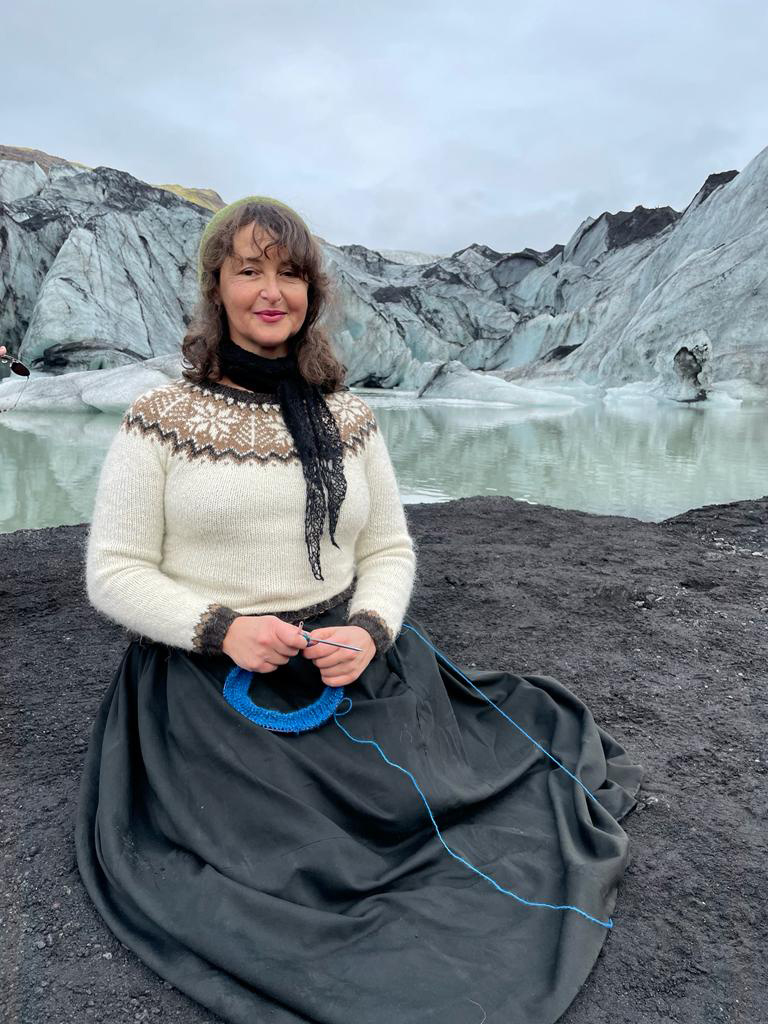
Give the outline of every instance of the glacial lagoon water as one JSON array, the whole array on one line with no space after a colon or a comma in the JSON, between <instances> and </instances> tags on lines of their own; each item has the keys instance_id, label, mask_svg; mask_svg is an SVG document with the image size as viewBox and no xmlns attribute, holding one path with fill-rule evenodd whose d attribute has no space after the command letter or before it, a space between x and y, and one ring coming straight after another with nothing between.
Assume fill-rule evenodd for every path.
<instances>
[{"instance_id":1,"label":"glacial lagoon water","mask_svg":"<svg viewBox=\"0 0 768 1024\"><path fill-rule=\"evenodd\" d=\"M354 388L371 406L387 441L405 503L442 501L475 495L505 495L529 502L657 521L697 506L768 495L768 409L764 403L682 404L655 401L595 402L574 408L524 408L454 400L423 400L411 395ZM17 410L0 416L0 532L89 522L100 468L120 416L97 413L50 413Z\"/></svg>"}]
</instances>

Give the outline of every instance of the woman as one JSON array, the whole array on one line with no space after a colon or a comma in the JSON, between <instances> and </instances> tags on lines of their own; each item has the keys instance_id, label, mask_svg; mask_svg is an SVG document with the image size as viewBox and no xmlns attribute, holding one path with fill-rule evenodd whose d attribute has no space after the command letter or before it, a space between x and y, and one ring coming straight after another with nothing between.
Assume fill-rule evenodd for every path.
<instances>
[{"instance_id":1,"label":"woman","mask_svg":"<svg viewBox=\"0 0 768 1024\"><path fill-rule=\"evenodd\" d=\"M99 912L119 939L172 984L231 1023L410 1024L434 1019L446 1024L548 1024L559 1017L581 987L604 941L629 845L619 821L633 808L642 773L566 687L549 677L482 670L467 677L435 650L424 627L407 615L417 564L389 454L370 407L343 385L344 371L318 321L330 291L319 248L300 215L276 200L251 195L218 211L205 230L199 249L200 311L182 346L188 364L181 379L139 396L125 415L102 469L88 542L86 584L93 605L133 634L97 714L82 781L76 838L79 871ZM310 722L307 708L325 708Z\"/></svg>"}]
</instances>

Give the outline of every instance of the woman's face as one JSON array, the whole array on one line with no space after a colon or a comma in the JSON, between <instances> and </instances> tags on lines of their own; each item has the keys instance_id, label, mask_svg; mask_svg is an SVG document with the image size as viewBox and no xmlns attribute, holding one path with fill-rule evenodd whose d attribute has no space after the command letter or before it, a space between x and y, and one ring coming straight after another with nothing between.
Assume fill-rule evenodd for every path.
<instances>
[{"instance_id":1,"label":"woman's face","mask_svg":"<svg viewBox=\"0 0 768 1024\"><path fill-rule=\"evenodd\" d=\"M297 270L286 259L287 254L273 245L265 255L263 249L274 238L259 226L249 224L239 229L233 240L235 256L226 258L220 270L220 281L217 293L226 310L231 340L254 353L270 358L282 357L289 353L288 339L299 331L305 319L308 306L308 282L300 277ZM263 318L259 313L266 310L279 310L283 315L271 320ZM262 251L260 256L253 242L254 234Z\"/></svg>"}]
</instances>

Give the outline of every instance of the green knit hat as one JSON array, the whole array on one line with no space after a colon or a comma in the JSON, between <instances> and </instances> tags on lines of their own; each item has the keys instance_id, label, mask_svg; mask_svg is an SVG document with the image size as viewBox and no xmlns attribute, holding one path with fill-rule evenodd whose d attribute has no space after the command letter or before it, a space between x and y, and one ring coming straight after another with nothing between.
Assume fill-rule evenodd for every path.
<instances>
[{"instance_id":1,"label":"green knit hat","mask_svg":"<svg viewBox=\"0 0 768 1024\"><path fill-rule=\"evenodd\" d=\"M309 228L299 214L292 208L280 200L268 196L252 195L234 201L215 213L202 233L198 249L198 283L202 282L203 269L202 264L202 255L206 244L214 229L229 217L235 209L246 203L253 202L264 202L277 205L289 212L304 226L309 234Z\"/></svg>"}]
</instances>

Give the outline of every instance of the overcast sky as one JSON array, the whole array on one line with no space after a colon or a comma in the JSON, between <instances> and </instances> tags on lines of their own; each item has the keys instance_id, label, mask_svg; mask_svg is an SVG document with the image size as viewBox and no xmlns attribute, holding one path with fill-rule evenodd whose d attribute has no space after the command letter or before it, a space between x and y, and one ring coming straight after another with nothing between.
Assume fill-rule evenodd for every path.
<instances>
[{"instance_id":1,"label":"overcast sky","mask_svg":"<svg viewBox=\"0 0 768 1024\"><path fill-rule=\"evenodd\" d=\"M213 188L227 201L252 193L272 195L296 207L315 233L336 244L447 253L477 241L503 251L565 243L585 217L641 205L684 207L709 173L744 167L768 142L768 5L762 0L627 2L476 0L380 0L260 2L137 0L123 4L27 0L3 9L0 84L3 105L0 144L35 148L86 164L118 167L146 181Z\"/></svg>"}]
</instances>

